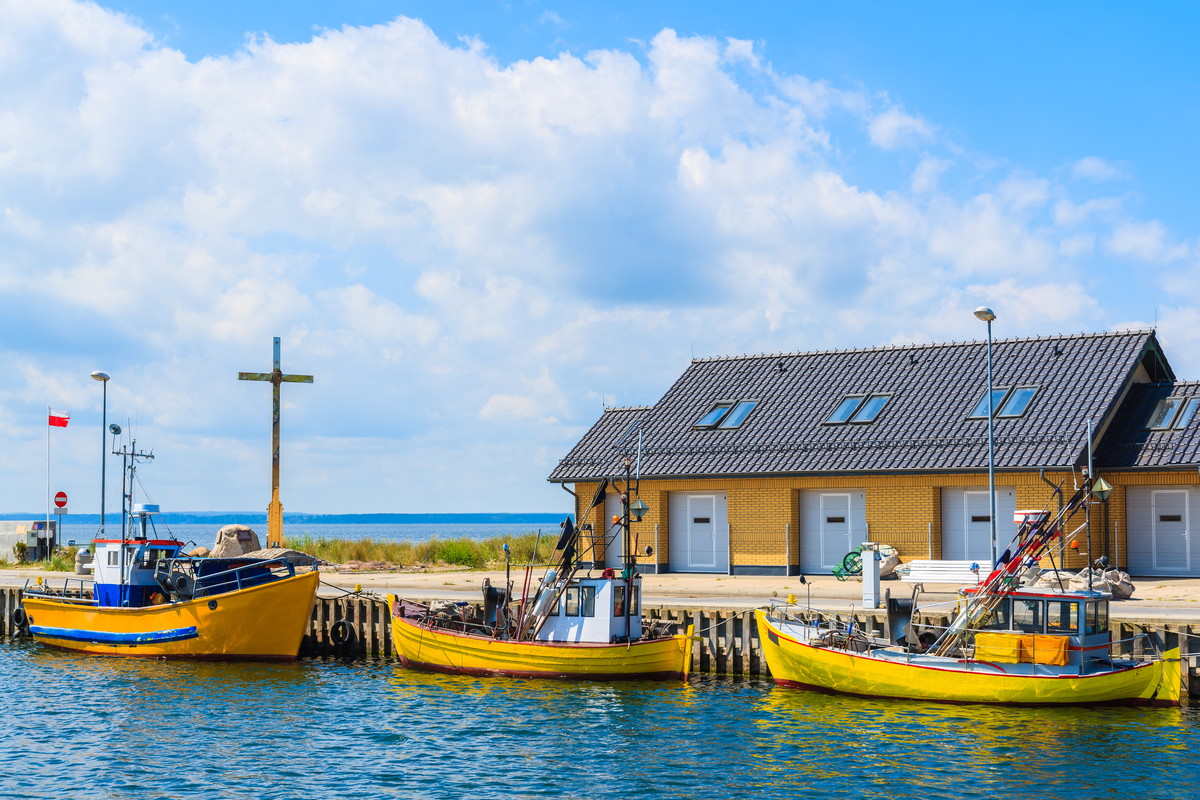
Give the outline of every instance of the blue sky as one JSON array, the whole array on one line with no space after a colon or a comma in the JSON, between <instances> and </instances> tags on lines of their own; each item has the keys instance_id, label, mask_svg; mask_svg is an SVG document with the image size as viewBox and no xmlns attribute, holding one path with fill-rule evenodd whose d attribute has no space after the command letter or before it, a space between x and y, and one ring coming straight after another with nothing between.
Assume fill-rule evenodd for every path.
<instances>
[{"instance_id":1,"label":"blue sky","mask_svg":"<svg viewBox=\"0 0 1200 800\"><path fill-rule=\"evenodd\" d=\"M1129 4L715 3L208 2L0 2L0 324L0 357L10 378L0 390L1 510L40 509L45 493L45 406L72 412L72 426L52 438L52 488L70 491L73 511L98 507L99 388L87 373L110 371L109 410L159 456L144 478L154 499L170 510L262 509L268 499L268 389L235 381L237 372L269 369L271 336L283 336L284 370L316 374L314 385L284 387L284 507L303 512L565 510L569 498L543 479L606 405L654 402L694 356L981 338L973 307L992 305L999 337L1156 326L1179 375L1200 378L1200 245L1191 195L1200 130L1200 64L1189 36L1200 16L1191 3L1157 3L1150 14Z\"/></svg>"}]
</instances>

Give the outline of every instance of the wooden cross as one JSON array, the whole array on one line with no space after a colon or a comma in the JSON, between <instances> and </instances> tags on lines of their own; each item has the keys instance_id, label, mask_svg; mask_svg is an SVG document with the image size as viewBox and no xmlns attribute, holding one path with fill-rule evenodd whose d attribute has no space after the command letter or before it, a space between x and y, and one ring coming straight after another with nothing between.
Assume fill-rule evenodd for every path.
<instances>
[{"instance_id":1,"label":"wooden cross","mask_svg":"<svg viewBox=\"0 0 1200 800\"><path fill-rule=\"evenodd\" d=\"M313 375L286 375L282 373L280 363L280 337L274 337L274 365L272 373L257 373L239 372L239 380L269 381L273 387L272 468L272 497L268 510L268 524L267 547L283 547L282 526L283 508L279 497L280 473L280 386L282 382L299 383L313 383Z\"/></svg>"}]
</instances>

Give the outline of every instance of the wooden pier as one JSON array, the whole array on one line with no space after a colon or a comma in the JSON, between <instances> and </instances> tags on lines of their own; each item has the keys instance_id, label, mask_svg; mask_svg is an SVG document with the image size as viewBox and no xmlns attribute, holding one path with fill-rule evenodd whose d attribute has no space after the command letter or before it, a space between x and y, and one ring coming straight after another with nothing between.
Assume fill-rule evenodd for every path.
<instances>
[{"instance_id":1,"label":"wooden pier","mask_svg":"<svg viewBox=\"0 0 1200 800\"><path fill-rule=\"evenodd\" d=\"M764 676L768 674L752 610L689 608L677 604L642 607L644 618L676 623L681 631L692 624L699 638L693 649L692 672L722 676ZM316 599L300 651L301 657L393 658L390 617L385 599L369 594L351 594L341 597ZM1110 618L1113 640L1121 643L1120 654L1136 659L1155 650L1179 646L1183 661L1182 678L1185 697L1195 685L1200 694L1200 621L1127 620L1115 615ZM0 636L10 637L18 634L12 614L19 606L21 589L0 587ZM885 614L881 611L856 610L852 616L862 630L882 632ZM944 626L951 620L941 613L920 618L921 625ZM1146 634L1150 643L1136 637Z\"/></svg>"}]
</instances>

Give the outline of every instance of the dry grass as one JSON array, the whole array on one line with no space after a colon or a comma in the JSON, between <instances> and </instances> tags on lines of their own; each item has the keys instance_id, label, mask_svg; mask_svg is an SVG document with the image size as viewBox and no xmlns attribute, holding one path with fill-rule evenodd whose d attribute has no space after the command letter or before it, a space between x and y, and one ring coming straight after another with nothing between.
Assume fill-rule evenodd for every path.
<instances>
[{"instance_id":1,"label":"dry grass","mask_svg":"<svg viewBox=\"0 0 1200 800\"><path fill-rule=\"evenodd\" d=\"M509 535L480 540L463 537L448 539L433 538L422 542L388 542L369 539L345 539L317 538L302 535L286 537L285 546L337 564L363 562L378 565L387 564L395 567L424 566L454 566L472 569L498 568L505 564L503 545L508 543L513 564L540 563L548 558L557 540L557 535L543 535L538 543L536 558L533 551L537 534L531 533L518 536Z\"/></svg>"}]
</instances>

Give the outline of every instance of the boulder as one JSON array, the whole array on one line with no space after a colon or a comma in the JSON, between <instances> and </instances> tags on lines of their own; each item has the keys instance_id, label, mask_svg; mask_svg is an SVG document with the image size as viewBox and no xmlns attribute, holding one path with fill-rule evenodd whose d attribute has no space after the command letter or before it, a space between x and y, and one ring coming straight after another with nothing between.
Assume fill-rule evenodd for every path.
<instances>
[{"instance_id":1,"label":"boulder","mask_svg":"<svg viewBox=\"0 0 1200 800\"><path fill-rule=\"evenodd\" d=\"M210 548L203 546L198 546L188 551L187 555L193 557L208 557L210 554Z\"/></svg>"},{"instance_id":2,"label":"boulder","mask_svg":"<svg viewBox=\"0 0 1200 800\"><path fill-rule=\"evenodd\" d=\"M209 555L213 558L222 558L239 557L245 554L262 549L257 534L247 526L234 524L222 527L217 533L215 544Z\"/></svg>"}]
</instances>

